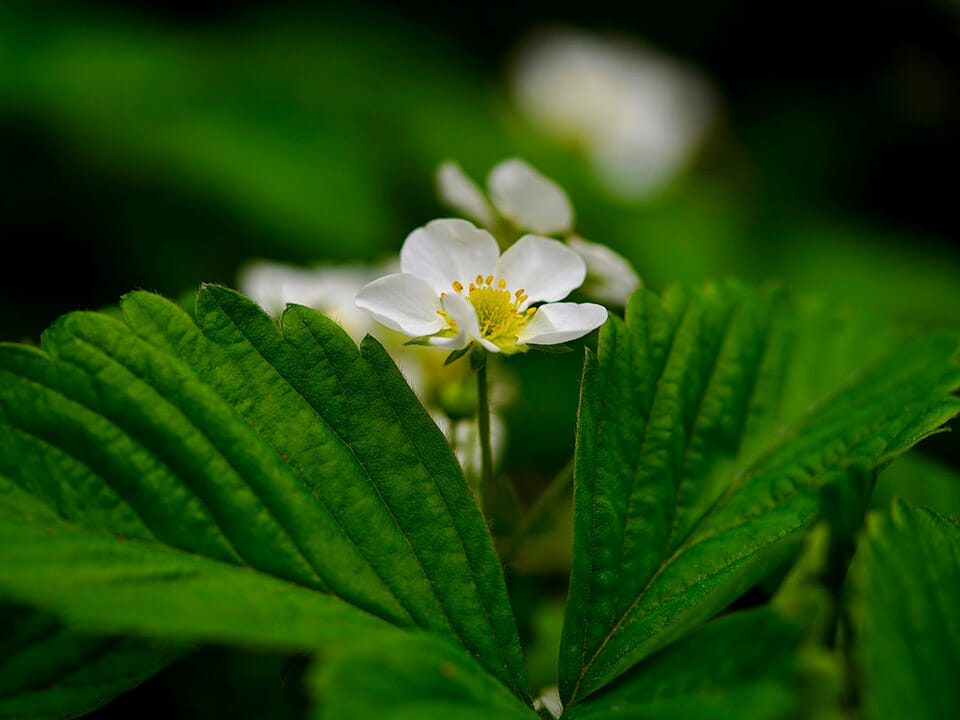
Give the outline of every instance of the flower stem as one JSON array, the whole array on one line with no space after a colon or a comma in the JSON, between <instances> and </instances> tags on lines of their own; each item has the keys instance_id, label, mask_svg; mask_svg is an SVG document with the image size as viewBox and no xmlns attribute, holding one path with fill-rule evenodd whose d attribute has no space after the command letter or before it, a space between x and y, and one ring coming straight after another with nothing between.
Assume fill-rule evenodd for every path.
<instances>
[{"instance_id":1,"label":"flower stem","mask_svg":"<svg viewBox=\"0 0 960 720\"><path fill-rule=\"evenodd\" d=\"M492 451L490 436L490 415L488 395L487 370L487 363L483 363L477 370L477 386L478 392L477 417L481 450L481 479L479 491L481 508L489 523L492 518L492 512L495 500L495 492L493 472Z\"/></svg>"}]
</instances>

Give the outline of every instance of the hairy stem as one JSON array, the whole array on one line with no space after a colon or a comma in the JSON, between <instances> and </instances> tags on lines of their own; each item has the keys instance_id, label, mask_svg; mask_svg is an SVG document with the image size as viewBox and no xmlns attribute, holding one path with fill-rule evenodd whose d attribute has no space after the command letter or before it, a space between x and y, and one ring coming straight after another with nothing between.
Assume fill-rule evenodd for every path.
<instances>
[{"instance_id":1,"label":"hairy stem","mask_svg":"<svg viewBox=\"0 0 960 720\"><path fill-rule=\"evenodd\" d=\"M477 415L481 453L481 466L480 501L482 510L489 523L492 517L492 512L495 501L495 492L493 471L492 450L490 436L490 417L487 375L487 362L477 369L478 402L477 407Z\"/></svg>"}]
</instances>

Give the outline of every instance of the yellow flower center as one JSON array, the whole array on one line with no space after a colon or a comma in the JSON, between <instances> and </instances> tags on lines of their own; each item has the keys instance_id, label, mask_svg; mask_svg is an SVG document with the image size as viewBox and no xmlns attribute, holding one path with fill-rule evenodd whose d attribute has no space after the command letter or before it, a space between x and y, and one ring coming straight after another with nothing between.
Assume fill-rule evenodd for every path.
<instances>
[{"instance_id":1,"label":"yellow flower center","mask_svg":"<svg viewBox=\"0 0 960 720\"><path fill-rule=\"evenodd\" d=\"M451 285L455 292L468 300L476 311L481 337L492 342L506 352L516 351L518 334L537 308L530 308L523 312L518 309L528 298L522 288L512 294L506 287L506 281L502 279L495 282L494 276L485 277L478 275L474 283L470 283L465 294L463 283L455 282ZM456 330L456 322L442 310L438 311L446 320L451 330Z\"/></svg>"}]
</instances>

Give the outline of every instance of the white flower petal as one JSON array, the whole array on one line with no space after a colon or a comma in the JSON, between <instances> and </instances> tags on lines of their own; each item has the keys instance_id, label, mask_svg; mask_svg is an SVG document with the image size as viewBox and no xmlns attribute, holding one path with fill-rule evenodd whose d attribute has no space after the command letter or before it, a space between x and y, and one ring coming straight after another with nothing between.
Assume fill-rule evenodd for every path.
<instances>
[{"instance_id":1,"label":"white flower petal","mask_svg":"<svg viewBox=\"0 0 960 720\"><path fill-rule=\"evenodd\" d=\"M436 177L437 188L440 199L445 205L483 226L490 228L495 224L495 218L494 211L480 188L463 170L456 162L448 161L443 163L437 168Z\"/></svg>"},{"instance_id":2,"label":"white flower petal","mask_svg":"<svg viewBox=\"0 0 960 720\"><path fill-rule=\"evenodd\" d=\"M438 292L449 292L454 281L467 285L479 275L487 276L492 270L499 254L499 248L495 239L486 231L478 228L468 221L459 219L433 220L426 225L413 231L406 239L401 250L401 271L422 278Z\"/></svg>"},{"instance_id":3,"label":"white flower petal","mask_svg":"<svg viewBox=\"0 0 960 720\"><path fill-rule=\"evenodd\" d=\"M601 326L607 320L608 312L603 306L591 303L551 303L539 307L528 324L518 333L518 342L526 344L551 345L562 343L578 338Z\"/></svg>"},{"instance_id":4,"label":"white flower petal","mask_svg":"<svg viewBox=\"0 0 960 720\"><path fill-rule=\"evenodd\" d=\"M367 311L379 322L388 327L414 337L420 337L433 334L443 329L445 323L437 312L441 307L439 297L425 280L412 275L400 273L385 276L374 281L363 287L357 295L355 300L357 307Z\"/></svg>"},{"instance_id":5,"label":"white flower petal","mask_svg":"<svg viewBox=\"0 0 960 720\"><path fill-rule=\"evenodd\" d=\"M640 285L640 279L630 262L607 246L602 244L588 241L578 237L567 238L567 245L577 253L585 261L587 269L587 277L582 290L589 296L602 302L625 306L630 296Z\"/></svg>"},{"instance_id":6,"label":"white flower petal","mask_svg":"<svg viewBox=\"0 0 960 720\"><path fill-rule=\"evenodd\" d=\"M567 232L573 225L573 209L568 197L561 187L541 174L521 159L515 158L501 162L491 170L487 181L491 198L498 211L519 228L542 234L553 234Z\"/></svg>"},{"instance_id":7,"label":"white flower petal","mask_svg":"<svg viewBox=\"0 0 960 720\"><path fill-rule=\"evenodd\" d=\"M509 248L497 262L494 272L495 277L504 279L512 293L522 289L529 298L520 308L524 309L529 303L544 301L550 302L560 300L582 284L586 276L586 265L578 254L559 241L535 235L526 235Z\"/></svg>"},{"instance_id":8,"label":"white flower petal","mask_svg":"<svg viewBox=\"0 0 960 720\"><path fill-rule=\"evenodd\" d=\"M448 318L456 323L457 335L453 337L439 337L431 338L430 342L437 346L452 349L459 349L464 347L472 341L480 339L480 332L478 320L475 309L470 302L458 294L450 292L442 300L443 310L448 313Z\"/></svg>"}]
</instances>

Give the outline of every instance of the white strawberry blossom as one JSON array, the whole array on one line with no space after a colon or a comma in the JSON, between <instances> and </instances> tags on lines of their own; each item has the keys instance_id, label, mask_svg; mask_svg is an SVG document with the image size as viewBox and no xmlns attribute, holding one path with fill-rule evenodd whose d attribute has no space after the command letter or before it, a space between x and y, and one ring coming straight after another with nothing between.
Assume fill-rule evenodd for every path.
<instances>
[{"instance_id":1,"label":"white strawberry blossom","mask_svg":"<svg viewBox=\"0 0 960 720\"><path fill-rule=\"evenodd\" d=\"M542 235L564 235L566 244L584 260L588 275L582 289L591 298L617 306L625 306L630 296L642 283L629 261L606 245L588 241L573 234L574 211L566 192L558 185L519 158L511 158L496 165L488 175L487 184L492 205L478 185L455 162L447 161L438 167L436 175L438 195L447 206L494 232L498 229L497 214L519 231L529 231Z\"/></svg>"},{"instance_id":2,"label":"white strawberry blossom","mask_svg":"<svg viewBox=\"0 0 960 720\"><path fill-rule=\"evenodd\" d=\"M382 277L365 286L357 295L356 304L385 326L416 338L428 338L428 343L457 351L475 342L489 351L509 354L526 351L532 345L553 345L579 338L603 324L608 316L605 307L596 304L559 302L586 279L586 265L579 255L558 241L537 235L525 235L501 255L498 244L490 233L462 219L435 220L409 234L401 250L401 272Z\"/></svg>"}]
</instances>

